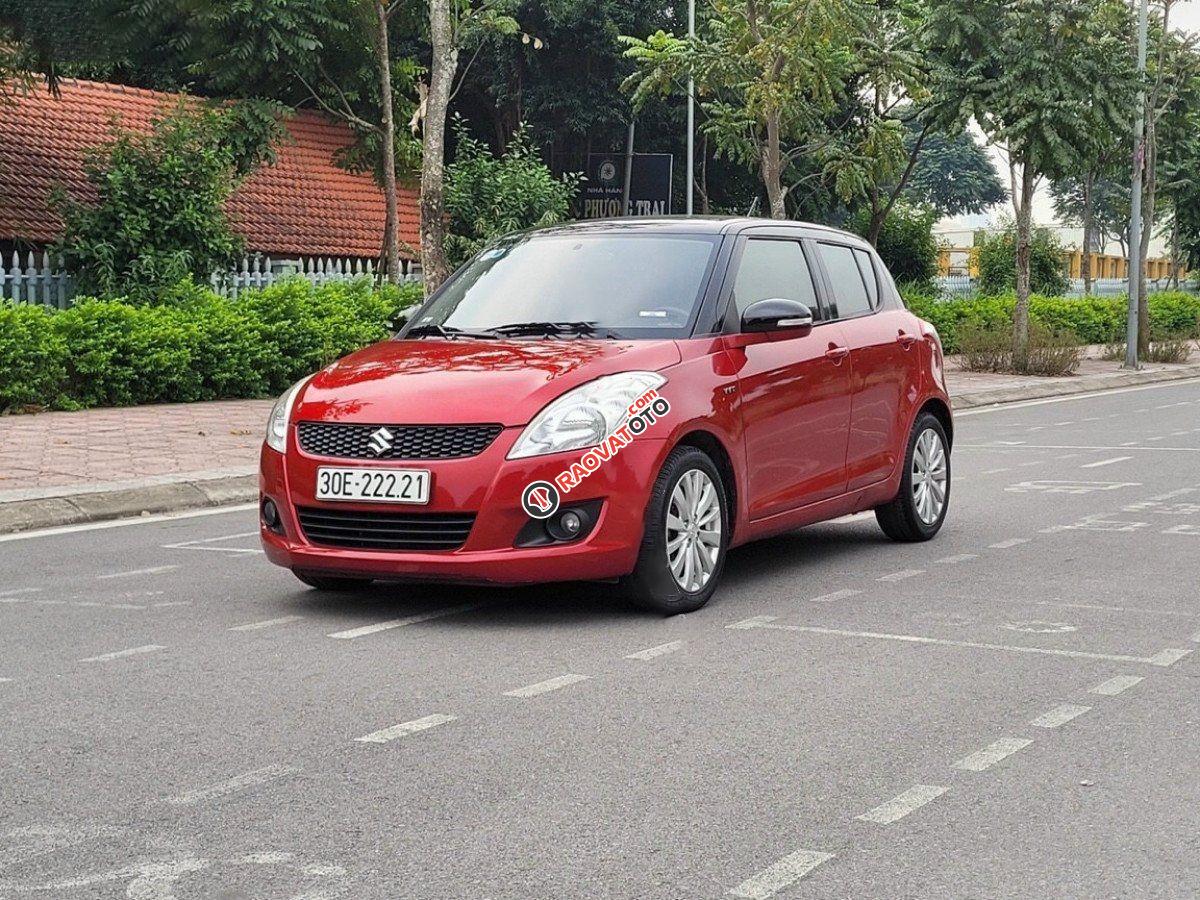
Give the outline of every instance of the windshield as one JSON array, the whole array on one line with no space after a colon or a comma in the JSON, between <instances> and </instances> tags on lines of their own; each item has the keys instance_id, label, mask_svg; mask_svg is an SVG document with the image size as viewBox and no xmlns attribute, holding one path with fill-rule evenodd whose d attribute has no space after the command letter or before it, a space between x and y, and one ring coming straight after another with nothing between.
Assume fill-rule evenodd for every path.
<instances>
[{"instance_id":1,"label":"windshield","mask_svg":"<svg viewBox=\"0 0 1200 900\"><path fill-rule=\"evenodd\" d=\"M418 315L400 337L496 334L500 336L657 338L686 336L713 261L718 237L709 235L645 234L609 234L581 235L530 235L487 249L472 259Z\"/></svg>"}]
</instances>

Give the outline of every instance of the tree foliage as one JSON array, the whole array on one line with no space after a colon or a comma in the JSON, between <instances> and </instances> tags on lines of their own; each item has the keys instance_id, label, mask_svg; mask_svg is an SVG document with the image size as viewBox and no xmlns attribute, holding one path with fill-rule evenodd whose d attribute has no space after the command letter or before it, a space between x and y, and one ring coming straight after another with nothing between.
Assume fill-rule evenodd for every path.
<instances>
[{"instance_id":1,"label":"tree foliage","mask_svg":"<svg viewBox=\"0 0 1200 900\"><path fill-rule=\"evenodd\" d=\"M982 296L996 296L1014 291L1016 283L1016 256L1017 238L1015 229L1011 228L1000 233L984 235L976 245L979 267L978 287ZM1030 245L1030 276L1032 293L1048 296L1063 294L1069 287L1065 272L1065 249L1053 232L1047 229L1033 229Z\"/></svg>"},{"instance_id":2,"label":"tree foliage","mask_svg":"<svg viewBox=\"0 0 1200 900\"><path fill-rule=\"evenodd\" d=\"M908 127L904 143L909 152L916 152L917 160L903 196L911 202L925 205L944 216L952 216L983 213L991 207L1008 200L1008 192L1000 179L988 154L965 129L949 134L935 130L926 134L919 151L914 151L923 126L915 118Z\"/></svg>"},{"instance_id":3,"label":"tree foliage","mask_svg":"<svg viewBox=\"0 0 1200 900\"><path fill-rule=\"evenodd\" d=\"M57 247L81 292L104 296L127 296L143 302L156 302L167 289L189 275L204 280L230 266L243 250L243 241L231 229L223 207L241 178L269 156L278 134L276 120L240 105L218 108L181 100L178 106L155 119L149 134L115 128L111 142L93 152L86 164L86 175L97 196L94 204L58 192L57 203L65 228Z\"/></svg>"}]
</instances>

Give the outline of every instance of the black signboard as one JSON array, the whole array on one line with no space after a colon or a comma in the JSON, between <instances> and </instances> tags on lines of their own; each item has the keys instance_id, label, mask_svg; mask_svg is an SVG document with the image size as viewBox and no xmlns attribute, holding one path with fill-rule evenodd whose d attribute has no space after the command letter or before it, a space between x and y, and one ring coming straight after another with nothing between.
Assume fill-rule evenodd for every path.
<instances>
[{"instance_id":1,"label":"black signboard","mask_svg":"<svg viewBox=\"0 0 1200 900\"><path fill-rule=\"evenodd\" d=\"M610 155L592 154L587 157L586 179L581 186L575 217L581 219L594 219L620 217L623 213L626 156L622 152ZM629 214L633 216L648 216L667 215L671 214L671 190L673 159L672 154L633 154L631 171Z\"/></svg>"}]
</instances>

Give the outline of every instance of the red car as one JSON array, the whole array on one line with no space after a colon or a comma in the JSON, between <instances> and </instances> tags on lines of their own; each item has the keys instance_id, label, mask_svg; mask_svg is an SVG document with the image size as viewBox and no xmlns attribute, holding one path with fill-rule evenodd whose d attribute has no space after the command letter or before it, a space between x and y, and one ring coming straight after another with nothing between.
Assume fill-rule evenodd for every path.
<instances>
[{"instance_id":1,"label":"red car","mask_svg":"<svg viewBox=\"0 0 1200 900\"><path fill-rule=\"evenodd\" d=\"M884 533L898 541L927 541L939 531L948 509L952 421L939 338L932 327L906 310L887 270L869 244L850 234L816 225L758 220L690 218L579 223L518 234L483 250L420 307L394 338L356 352L295 385L275 404L261 456L261 535L268 558L318 589L349 589L377 579L505 584L620 579L636 602L665 614L696 610L714 594L731 547L814 523L873 508Z\"/></svg>"}]
</instances>

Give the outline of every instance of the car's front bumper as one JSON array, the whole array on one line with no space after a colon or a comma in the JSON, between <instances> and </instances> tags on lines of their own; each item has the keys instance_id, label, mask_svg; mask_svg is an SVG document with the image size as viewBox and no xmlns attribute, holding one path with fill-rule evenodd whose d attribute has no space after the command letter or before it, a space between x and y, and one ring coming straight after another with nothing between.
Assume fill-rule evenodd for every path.
<instances>
[{"instance_id":1,"label":"car's front bumper","mask_svg":"<svg viewBox=\"0 0 1200 900\"><path fill-rule=\"evenodd\" d=\"M385 579L513 584L617 578L633 571L643 534L645 512L651 488L666 450L663 440L637 439L561 499L563 508L591 500L603 500L598 520L586 537L576 542L524 548L514 546L518 534L530 519L521 507L521 493L531 481L550 481L582 455L578 452L509 461L504 457L522 429L508 428L483 454L465 459L418 462L381 462L323 459L304 455L296 446L293 427L286 457L264 445L261 452L260 495L273 500L281 513L282 536L261 524L262 541L268 560L286 568L327 574ZM297 506L371 512L469 512L477 515L467 541L457 550L425 552L371 550L317 545L306 538L296 512ZM314 499L316 471L320 465L413 468L429 469L433 475L430 503L419 507L372 503L321 502Z\"/></svg>"}]
</instances>

